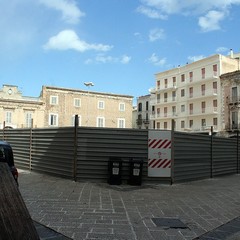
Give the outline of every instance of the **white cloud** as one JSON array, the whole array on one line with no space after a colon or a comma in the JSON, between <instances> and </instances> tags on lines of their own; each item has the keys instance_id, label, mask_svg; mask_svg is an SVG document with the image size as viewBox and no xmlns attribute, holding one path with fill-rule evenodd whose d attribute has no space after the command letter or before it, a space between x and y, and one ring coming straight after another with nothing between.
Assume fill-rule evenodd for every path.
<instances>
[{"instance_id":1,"label":"white cloud","mask_svg":"<svg viewBox=\"0 0 240 240\"><path fill-rule=\"evenodd\" d=\"M229 51L229 48L223 47L218 47L216 50L216 52L221 53L223 53Z\"/></svg>"},{"instance_id":2,"label":"white cloud","mask_svg":"<svg viewBox=\"0 0 240 240\"><path fill-rule=\"evenodd\" d=\"M73 0L40 0L38 1L46 6L46 7L54 9L61 12L63 20L69 23L75 24L78 23L80 18L86 15L85 14L85 13L80 10L77 6L76 2Z\"/></svg>"},{"instance_id":3,"label":"white cloud","mask_svg":"<svg viewBox=\"0 0 240 240\"><path fill-rule=\"evenodd\" d=\"M137 9L137 12L141 13L149 17L149 18L158 19L166 19L167 17L166 15L160 14L160 12L151 8L147 7L141 5L141 7L140 5Z\"/></svg>"},{"instance_id":4,"label":"white cloud","mask_svg":"<svg viewBox=\"0 0 240 240\"><path fill-rule=\"evenodd\" d=\"M221 29L220 28L219 22L225 18L225 14L224 12L214 11L210 11L204 16L199 18L199 26L201 27L202 31L207 32L217 30Z\"/></svg>"},{"instance_id":5,"label":"white cloud","mask_svg":"<svg viewBox=\"0 0 240 240\"><path fill-rule=\"evenodd\" d=\"M116 57L108 56L103 54L99 54L94 58L96 59L87 59L85 62L85 64L91 64L95 62L96 63L117 63L128 64L130 62L131 58L130 56L124 55L120 57Z\"/></svg>"},{"instance_id":6,"label":"white cloud","mask_svg":"<svg viewBox=\"0 0 240 240\"><path fill-rule=\"evenodd\" d=\"M120 62L124 64L126 64L130 62L131 58L130 56L125 55L124 54L121 58Z\"/></svg>"},{"instance_id":7,"label":"white cloud","mask_svg":"<svg viewBox=\"0 0 240 240\"><path fill-rule=\"evenodd\" d=\"M165 34L163 29L159 29L155 28L155 29L150 30L149 36L149 40L152 42L160 39L164 39L165 38Z\"/></svg>"},{"instance_id":8,"label":"white cloud","mask_svg":"<svg viewBox=\"0 0 240 240\"><path fill-rule=\"evenodd\" d=\"M160 59L154 52L149 59L148 58L149 62L150 62L157 66L164 66L166 63L166 58L164 58Z\"/></svg>"},{"instance_id":9,"label":"white cloud","mask_svg":"<svg viewBox=\"0 0 240 240\"><path fill-rule=\"evenodd\" d=\"M113 46L100 44L90 44L80 39L79 38L77 34L72 30L65 30L60 32L55 36L51 37L48 41L43 47L44 49L48 50L52 49L57 50L68 50L70 49L75 50L80 52L84 52L90 50L103 51L107 51L111 50Z\"/></svg>"},{"instance_id":10,"label":"white cloud","mask_svg":"<svg viewBox=\"0 0 240 240\"><path fill-rule=\"evenodd\" d=\"M220 24L219 24L221 20L224 20L231 8L235 5L240 5L240 0L210 0L212 1L202 0L203 1L195 0L184 1L176 0L140 0L142 5L141 4L137 11L149 17L154 18L154 16L164 16L164 19L170 15L179 15L198 17L199 19L199 25L204 32L207 32L221 29Z\"/></svg>"},{"instance_id":11,"label":"white cloud","mask_svg":"<svg viewBox=\"0 0 240 240\"><path fill-rule=\"evenodd\" d=\"M189 56L188 59L190 62L194 62L202 59L206 57L202 55L197 55L199 56Z\"/></svg>"}]
</instances>

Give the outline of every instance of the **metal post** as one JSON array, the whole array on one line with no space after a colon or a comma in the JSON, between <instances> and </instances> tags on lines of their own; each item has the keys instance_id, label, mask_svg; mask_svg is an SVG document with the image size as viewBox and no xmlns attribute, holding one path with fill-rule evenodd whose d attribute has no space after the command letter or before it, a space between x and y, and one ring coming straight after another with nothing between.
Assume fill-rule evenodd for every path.
<instances>
[{"instance_id":1,"label":"metal post","mask_svg":"<svg viewBox=\"0 0 240 240\"><path fill-rule=\"evenodd\" d=\"M29 160L29 169L31 172L32 168L32 133L33 123L33 119L31 119L31 123L30 134L30 148L29 155L30 153Z\"/></svg>"},{"instance_id":2,"label":"metal post","mask_svg":"<svg viewBox=\"0 0 240 240\"><path fill-rule=\"evenodd\" d=\"M78 115L75 115L74 128L74 155L73 170L73 178L76 183L77 180L77 157L78 141L78 133L79 119Z\"/></svg>"},{"instance_id":3,"label":"metal post","mask_svg":"<svg viewBox=\"0 0 240 240\"><path fill-rule=\"evenodd\" d=\"M237 174L239 174L239 130L237 130Z\"/></svg>"},{"instance_id":4,"label":"metal post","mask_svg":"<svg viewBox=\"0 0 240 240\"><path fill-rule=\"evenodd\" d=\"M213 126L211 126L211 144L210 148L211 154L210 152L211 158L211 172L210 177L213 178Z\"/></svg>"},{"instance_id":5,"label":"metal post","mask_svg":"<svg viewBox=\"0 0 240 240\"><path fill-rule=\"evenodd\" d=\"M172 119L171 126L171 186L174 182L174 135L175 125L175 121L176 120Z\"/></svg>"}]
</instances>

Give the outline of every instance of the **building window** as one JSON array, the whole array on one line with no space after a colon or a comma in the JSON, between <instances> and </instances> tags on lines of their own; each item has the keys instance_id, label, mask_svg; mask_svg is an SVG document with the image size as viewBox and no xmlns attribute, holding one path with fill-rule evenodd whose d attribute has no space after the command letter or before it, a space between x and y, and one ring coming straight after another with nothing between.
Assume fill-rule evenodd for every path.
<instances>
[{"instance_id":1,"label":"building window","mask_svg":"<svg viewBox=\"0 0 240 240\"><path fill-rule=\"evenodd\" d=\"M184 97L185 95L185 89L181 89L181 97Z\"/></svg>"},{"instance_id":2,"label":"building window","mask_svg":"<svg viewBox=\"0 0 240 240\"><path fill-rule=\"evenodd\" d=\"M50 114L49 117L49 126L58 126L58 114Z\"/></svg>"},{"instance_id":3,"label":"building window","mask_svg":"<svg viewBox=\"0 0 240 240\"><path fill-rule=\"evenodd\" d=\"M164 85L166 89L168 86L168 79L164 79Z\"/></svg>"},{"instance_id":4,"label":"building window","mask_svg":"<svg viewBox=\"0 0 240 240\"><path fill-rule=\"evenodd\" d=\"M204 84L202 85L201 86L201 91L203 97L205 94L205 84Z\"/></svg>"},{"instance_id":5,"label":"building window","mask_svg":"<svg viewBox=\"0 0 240 240\"><path fill-rule=\"evenodd\" d=\"M217 77L216 76L218 75L217 70L217 64L213 65L213 76Z\"/></svg>"},{"instance_id":6,"label":"building window","mask_svg":"<svg viewBox=\"0 0 240 240\"><path fill-rule=\"evenodd\" d=\"M125 119L121 118L119 118L118 121L118 128L125 128Z\"/></svg>"},{"instance_id":7,"label":"building window","mask_svg":"<svg viewBox=\"0 0 240 240\"><path fill-rule=\"evenodd\" d=\"M201 119L201 126L204 127L206 126L206 119Z\"/></svg>"},{"instance_id":8,"label":"building window","mask_svg":"<svg viewBox=\"0 0 240 240\"><path fill-rule=\"evenodd\" d=\"M26 127L28 128L32 127L32 113L28 113L30 112L26 113L25 117L26 121Z\"/></svg>"},{"instance_id":9,"label":"building window","mask_svg":"<svg viewBox=\"0 0 240 240\"><path fill-rule=\"evenodd\" d=\"M176 116L176 106L172 106L172 116Z\"/></svg>"},{"instance_id":10,"label":"building window","mask_svg":"<svg viewBox=\"0 0 240 240\"><path fill-rule=\"evenodd\" d=\"M213 93L216 94L217 94L217 82L213 82Z\"/></svg>"},{"instance_id":11,"label":"building window","mask_svg":"<svg viewBox=\"0 0 240 240\"><path fill-rule=\"evenodd\" d=\"M158 80L157 83L157 89L160 89L160 80Z\"/></svg>"},{"instance_id":12,"label":"building window","mask_svg":"<svg viewBox=\"0 0 240 240\"><path fill-rule=\"evenodd\" d=\"M217 118L213 118L213 126L217 126L218 123Z\"/></svg>"},{"instance_id":13,"label":"building window","mask_svg":"<svg viewBox=\"0 0 240 240\"><path fill-rule=\"evenodd\" d=\"M164 102L167 102L168 94L166 93L164 93Z\"/></svg>"},{"instance_id":14,"label":"building window","mask_svg":"<svg viewBox=\"0 0 240 240\"><path fill-rule=\"evenodd\" d=\"M50 104L53 105L57 105L58 103L58 96L50 96Z\"/></svg>"},{"instance_id":15,"label":"building window","mask_svg":"<svg viewBox=\"0 0 240 240\"><path fill-rule=\"evenodd\" d=\"M205 113L206 107L206 103L205 102L201 102L201 105L202 113Z\"/></svg>"},{"instance_id":16,"label":"building window","mask_svg":"<svg viewBox=\"0 0 240 240\"><path fill-rule=\"evenodd\" d=\"M119 106L119 111L125 111L125 103L120 103Z\"/></svg>"},{"instance_id":17,"label":"building window","mask_svg":"<svg viewBox=\"0 0 240 240\"><path fill-rule=\"evenodd\" d=\"M76 107L80 107L81 105L81 99L77 98L74 98L74 106Z\"/></svg>"},{"instance_id":18,"label":"building window","mask_svg":"<svg viewBox=\"0 0 240 240\"><path fill-rule=\"evenodd\" d=\"M189 72L189 81L192 82L193 80L193 72Z\"/></svg>"},{"instance_id":19,"label":"building window","mask_svg":"<svg viewBox=\"0 0 240 240\"><path fill-rule=\"evenodd\" d=\"M12 123L12 112L8 111L7 110L5 117L5 123L10 124Z\"/></svg>"},{"instance_id":20,"label":"building window","mask_svg":"<svg viewBox=\"0 0 240 240\"><path fill-rule=\"evenodd\" d=\"M201 71L202 79L205 79L205 68L202 68Z\"/></svg>"},{"instance_id":21,"label":"building window","mask_svg":"<svg viewBox=\"0 0 240 240\"><path fill-rule=\"evenodd\" d=\"M185 121L181 121L181 128L185 128Z\"/></svg>"},{"instance_id":22,"label":"building window","mask_svg":"<svg viewBox=\"0 0 240 240\"><path fill-rule=\"evenodd\" d=\"M142 110L142 103L139 103L138 106L138 111L141 112Z\"/></svg>"},{"instance_id":23,"label":"building window","mask_svg":"<svg viewBox=\"0 0 240 240\"><path fill-rule=\"evenodd\" d=\"M168 129L167 122L164 122L164 128L166 131L167 127Z\"/></svg>"},{"instance_id":24,"label":"building window","mask_svg":"<svg viewBox=\"0 0 240 240\"><path fill-rule=\"evenodd\" d=\"M189 120L189 128L192 128L193 126L193 120Z\"/></svg>"},{"instance_id":25,"label":"building window","mask_svg":"<svg viewBox=\"0 0 240 240\"><path fill-rule=\"evenodd\" d=\"M157 122L157 129L160 129L160 122Z\"/></svg>"},{"instance_id":26,"label":"building window","mask_svg":"<svg viewBox=\"0 0 240 240\"><path fill-rule=\"evenodd\" d=\"M176 91L173 91L172 94L172 101L176 101Z\"/></svg>"},{"instance_id":27,"label":"building window","mask_svg":"<svg viewBox=\"0 0 240 240\"><path fill-rule=\"evenodd\" d=\"M217 108L217 99L213 100L213 107L216 108Z\"/></svg>"},{"instance_id":28,"label":"building window","mask_svg":"<svg viewBox=\"0 0 240 240\"><path fill-rule=\"evenodd\" d=\"M182 74L181 77L181 82L185 82L185 74Z\"/></svg>"},{"instance_id":29,"label":"building window","mask_svg":"<svg viewBox=\"0 0 240 240\"><path fill-rule=\"evenodd\" d=\"M185 112L185 105L181 105L181 112Z\"/></svg>"},{"instance_id":30,"label":"building window","mask_svg":"<svg viewBox=\"0 0 240 240\"><path fill-rule=\"evenodd\" d=\"M164 107L164 117L167 117L167 107Z\"/></svg>"},{"instance_id":31,"label":"building window","mask_svg":"<svg viewBox=\"0 0 240 240\"><path fill-rule=\"evenodd\" d=\"M177 86L176 85L176 77L171 78L173 79L173 87Z\"/></svg>"},{"instance_id":32,"label":"building window","mask_svg":"<svg viewBox=\"0 0 240 240\"><path fill-rule=\"evenodd\" d=\"M98 109L104 109L104 101L98 101Z\"/></svg>"},{"instance_id":33,"label":"building window","mask_svg":"<svg viewBox=\"0 0 240 240\"><path fill-rule=\"evenodd\" d=\"M192 98L193 96L193 87L190 87L189 90L189 98Z\"/></svg>"},{"instance_id":34,"label":"building window","mask_svg":"<svg viewBox=\"0 0 240 240\"><path fill-rule=\"evenodd\" d=\"M238 129L238 112L232 112L232 129Z\"/></svg>"},{"instance_id":35,"label":"building window","mask_svg":"<svg viewBox=\"0 0 240 240\"><path fill-rule=\"evenodd\" d=\"M157 94L157 103L160 103L160 94Z\"/></svg>"},{"instance_id":36,"label":"building window","mask_svg":"<svg viewBox=\"0 0 240 240\"><path fill-rule=\"evenodd\" d=\"M193 113L193 103L189 104L189 114L192 115Z\"/></svg>"},{"instance_id":37,"label":"building window","mask_svg":"<svg viewBox=\"0 0 240 240\"><path fill-rule=\"evenodd\" d=\"M238 100L238 96L237 87L232 87L232 102L237 102Z\"/></svg>"},{"instance_id":38,"label":"building window","mask_svg":"<svg viewBox=\"0 0 240 240\"><path fill-rule=\"evenodd\" d=\"M104 117L97 117L97 127L105 127L105 121Z\"/></svg>"},{"instance_id":39,"label":"building window","mask_svg":"<svg viewBox=\"0 0 240 240\"><path fill-rule=\"evenodd\" d=\"M160 108L157 108L157 117L160 117Z\"/></svg>"},{"instance_id":40,"label":"building window","mask_svg":"<svg viewBox=\"0 0 240 240\"><path fill-rule=\"evenodd\" d=\"M149 103L150 102L146 101L146 111L150 110L149 109Z\"/></svg>"}]
</instances>

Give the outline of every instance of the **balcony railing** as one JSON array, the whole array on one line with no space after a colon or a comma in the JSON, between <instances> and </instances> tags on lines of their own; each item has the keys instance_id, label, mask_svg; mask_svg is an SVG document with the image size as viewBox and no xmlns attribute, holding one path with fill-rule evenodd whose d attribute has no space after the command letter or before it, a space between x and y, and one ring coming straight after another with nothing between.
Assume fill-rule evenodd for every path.
<instances>
[{"instance_id":1,"label":"balcony railing","mask_svg":"<svg viewBox=\"0 0 240 240\"><path fill-rule=\"evenodd\" d=\"M240 97L238 96L232 96L229 100L230 105L231 104L238 103L240 102Z\"/></svg>"}]
</instances>

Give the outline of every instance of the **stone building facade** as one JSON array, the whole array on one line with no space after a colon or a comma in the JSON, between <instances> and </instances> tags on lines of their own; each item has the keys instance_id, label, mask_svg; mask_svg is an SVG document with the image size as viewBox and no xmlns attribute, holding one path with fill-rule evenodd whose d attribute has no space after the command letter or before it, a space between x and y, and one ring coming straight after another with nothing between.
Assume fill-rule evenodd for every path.
<instances>
[{"instance_id":1,"label":"stone building facade","mask_svg":"<svg viewBox=\"0 0 240 240\"><path fill-rule=\"evenodd\" d=\"M9 85L3 85L3 87L0 91L0 128L8 127L9 128L27 128L32 126L35 127L44 127L44 103L41 98L29 97L22 96L21 92L17 86Z\"/></svg>"},{"instance_id":2,"label":"stone building facade","mask_svg":"<svg viewBox=\"0 0 240 240\"><path fill-rule=\"evenodd\" d=\"M27 128L33 126L34 128L49 127L56 127L73 126L75 115L78 115L79 119L79 126L100 127L123 128L132 128L132 96L108 93L104 93L56 87L43 86L40 96L38 98L22 96L22 95L17 86L8 85L4 85L0 92L0 128L6 127L15 128Z\"/></svg>"},{"instance_id":3,"label":"stone building facade","mask_svg":"<svg viewBox=\"0 0 240 240\"><path fill-rule=\"evenodd\" d=\"M238 70L236 71L224 74L220 76L221 81L222 97L222 122L223 130L230 132L232 131L239 130L240 126L240 71Z\"/></svg>"},{"instance_id":4,"label":"stone building facade","mask_svg":"<svg viewBox=\"0 0 240 240\"><path fill-rule=\"evenodd\" d=\"M44 126L72 126L74 122L74 116L78 114L79 120L79 126L103 127L120 128L132 128L132 105L133 97L131 96L97 92L80 90L70 89L55 87L43 86L41 97L45 105Z\"/></svg>"}]
</instances>

